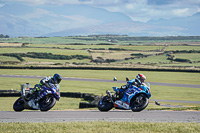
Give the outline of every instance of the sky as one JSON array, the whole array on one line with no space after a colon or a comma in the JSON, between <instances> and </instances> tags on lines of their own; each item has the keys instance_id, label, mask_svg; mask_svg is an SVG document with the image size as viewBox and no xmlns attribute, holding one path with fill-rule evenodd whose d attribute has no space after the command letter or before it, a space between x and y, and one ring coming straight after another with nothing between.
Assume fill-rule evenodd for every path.
<instances>
[{"instance_id":1,"label":"sky","mask_svg":"<svg viewBox=\"0 0 200 133\"><path fill-rule=\"evenodd\" d=\"M72 4L82 4L105 9L112 12L119 12L124 14L130 17L133 21L146 22L152 19L156 20L161 19L169 19L177 17L184 17L191 16L196 13L200 12L200 0L0 0L0 6L2 6L7 3L22 3L34 5L55 4L59 5Z\"/></svg>"}]
</instances>

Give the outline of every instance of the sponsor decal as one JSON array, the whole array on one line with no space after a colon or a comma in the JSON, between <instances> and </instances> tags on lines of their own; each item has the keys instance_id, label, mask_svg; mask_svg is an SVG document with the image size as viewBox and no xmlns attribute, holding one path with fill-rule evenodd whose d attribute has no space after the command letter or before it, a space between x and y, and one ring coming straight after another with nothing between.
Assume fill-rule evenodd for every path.
<instances>
[{"instance_id":1,"label":"sponsor decal","mask_svg":"<svg viewBox=\"0 0 200 133\"><path fill-rule=\"evenodd\" d=\"M123 107L125 109L129 109L129 105L119 100L115 101L115 105L116 104L119 106Z\"/></svg>"}]
</instances>

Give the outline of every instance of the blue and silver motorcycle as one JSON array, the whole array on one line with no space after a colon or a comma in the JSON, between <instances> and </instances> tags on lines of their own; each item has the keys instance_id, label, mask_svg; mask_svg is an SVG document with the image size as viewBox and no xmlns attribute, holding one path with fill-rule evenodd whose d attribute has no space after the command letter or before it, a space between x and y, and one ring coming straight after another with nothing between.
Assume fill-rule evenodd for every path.
<instances>
[{"instance_id":1,"label":"blue and silver motorcycle","mask_svg":"<svg viewBox=\"0 0 200 133\"><path fill-rule=\"evenodd\" d=\"M26 88L26 87L21 89L21 97L17 99L13 105L14 112L15 111L23 111L25 109L35 110L46 111L50 110L56 103L56 99L58 101L60 98L60 94L59 90L60 86L58 85L51 84L51 88L46 88L48 87L43 86L41 90L36 92L28 97L27 96L31 89L34 89L32 88ZM40 97L40 98L38 101L38 97Z\"/></svg>"},{"instance_id":2,"label":"blue and silver motorcycle","mask_svg":"<svg viewBox=\"0 0 200 133\"><path fill-rule=\"evenodd\" d=\"M143 110L147 107L149 103L149 99L151 96L150 88L150 84L149 83L145 83L145 84L139 87L134 86L131 81L128 81L127 84L122 86L121 88L117 87L113 87L114 92L110 92L108 89L106 92L107 95L102 98L98 104L98 109L101 111L108 111L112 109L112 108L128 110L130 109L134 112L138 112Z\"/></svg>"}]
</instances>

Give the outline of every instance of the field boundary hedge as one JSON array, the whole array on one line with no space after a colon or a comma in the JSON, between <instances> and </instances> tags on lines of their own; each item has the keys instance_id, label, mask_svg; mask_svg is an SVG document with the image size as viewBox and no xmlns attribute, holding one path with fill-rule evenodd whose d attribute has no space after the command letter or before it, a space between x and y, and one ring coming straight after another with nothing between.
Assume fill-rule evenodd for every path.
<instances>
[{"instance_id":1,"label":"field boundary hedge","mask_svg":"<svg viewBox=\"0 0 200 133\"><path fill-rule=\"evenodd\" d=\"M81 67L83 66L79 67L81 66L77 67L45 67L29 66L31 67L27 66L26 67L10 66L0 66L0 69L76 69L81 70L79 69L95 70L119 70L134 71L159 71L174 72L200 72L200 70L194 69L195 70L189 69L176 69L174 68L175 69L171 68L172 69L166 68L128 68L112 67Z\"/></svg>"}]
</instances>

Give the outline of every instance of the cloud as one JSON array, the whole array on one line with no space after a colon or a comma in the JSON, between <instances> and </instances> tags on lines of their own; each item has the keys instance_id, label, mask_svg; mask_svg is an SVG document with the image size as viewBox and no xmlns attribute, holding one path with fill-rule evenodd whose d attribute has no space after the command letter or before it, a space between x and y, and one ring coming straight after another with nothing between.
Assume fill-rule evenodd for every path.
<instances>
[{"instance_id":1,"label":"cloud","mask_svg":"<svg viewBox=\"0 0 200 133\"><path fill-rule=\"evenodd\" d=\"M33 5L55 4L59 5L70 4L82 4L89 5L94 7L103 8L109 11L114 12L120 12L132 18L132 20L145 22L151 19L158 19L162 18L167 19L177 17L183 17L190 16L200 11L200 0L36 0L32 1L28 0L1 0L0 2L5 2L3 3L10 2L20 2L27 3Z\"/></svg>"},{"instance_id":2,"label":"cloud","mask_svg":"<svg viewBox=\"0 0 200 133\"><path fill-rule=\"evenodd\" d=\"M187 14L189 9L187 8L183 8L185 9L177 9L173 10L173 13L178 16L185 16L185 14Z\"/></svg>"}]
</instances>

